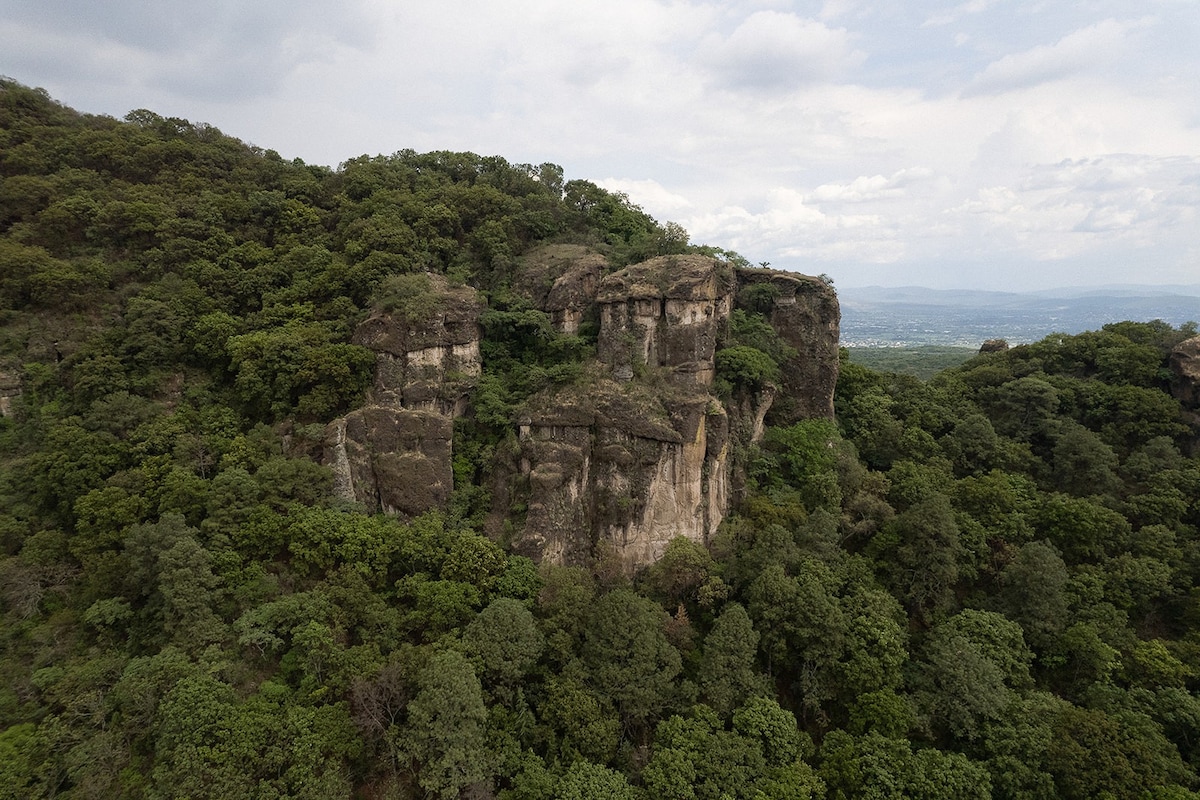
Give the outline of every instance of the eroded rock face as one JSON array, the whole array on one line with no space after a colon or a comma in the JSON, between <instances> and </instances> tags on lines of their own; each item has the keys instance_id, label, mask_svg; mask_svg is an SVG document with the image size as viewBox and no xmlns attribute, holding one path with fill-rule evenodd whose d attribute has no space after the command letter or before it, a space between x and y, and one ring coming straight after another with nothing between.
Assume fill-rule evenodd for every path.
<instances>
[{"instance_id":1,"label":"eroded rock face","mask_svg":"<svg viewBox=\"0 0 1200 800\"><path fill-rule=\"evenodd\" d=\"M771 270L739 269L737 275L738 289L768 283L776 292L767 318L782 340L796 351L796 355L781 365L783 378L780 395L771 409L772 420L778 424L790 424L802 419L833 418L833 396L838 374L838 347L840 332L840 309L834 289L819 278Z\"/></svg>"},{"instance_id":2,"label":"eroded rock face","mask_svg":"<svg viewBox=\"0 0 1200 800\"><path fill-rule=\"evenodd\" d=\"M514 282L514 289L529 299L534 306L547 312L556 328L561 332L571 335L577 334L587 315L594 309L597 291L601 277L608 268L608 263L604 257L584 246L558 244L539 247L522 258L519 272Z\"/></svg>"},{"instance_id":3,"label":"eroded rock face","mask_svg":"<svg viewBox=\"0 0 1200 800\"><path fill-rule=\"evenodd\" d=\"M730 454L760 438L767 421L785 424L802 418L831 417L837 372L839 310L833 289L815 278L768 270L736 269L717 259L697 255L660 257L614 272L599 254L577 245L552 245L524 256L511 288L550 316L559 331L575 335L585 324L598 325L596 360L584 366L582 380L548 390L528 399L519 420L515 448L504 448L493 469L494 531L500 537L514 507L527 509L519 528L503 534L515 550L537 559L566 564L585 564L601 549L613 553L629 572L657 560L676 536L704 543L715 533L742 481ZM469 410L469 399L480 374L479 336L482 305L472 290L429 275L435 309L415 323L387 313L375 314L358 328L353 340L376 352L376 375L366 405L327 427L323 461L333 468L340 495L373 508L412 516L445 505L452 489L452 420ZM716 353L727 339L730 316L741 290L755 287L756 306L795 353L783 366L783 385L742 391L725 403L712 394Z\"/></svg>"},{"instance_id":4,"label":"eroded rock face","mask_svg":"<svg viewBox=\"0 0 1200 800\"><path fill-rule=\"evenodd\" d=\"M333 469L338 496L380 511L413 515L444 506L453 487L451 443L454 419L466 412L469 395L480 375L479 320L483 307L473 288L450 286L442 276L430 275L431 301L424 317L413 321L390 313L375 313L359 326L352 340L376 352L375 379L364 406L328 425L322 461Z\"/></svg>"},{"instance_id":5,"label":"eroded rock face","mask_svg":"<svg viewBox=\"0 0 1200 800\"><path fill-rule=\"evenodd\" d=\"M515 543L517 551L556 563L585 563L601 541L630 569L656 561L673 538L681 536L703 543L715 530L726 512L728 500L728 420L721 405L704 393L663 397L634 384L602 379L586 386L570 387L540 398L520 427L521 471L528 479L529 499L525 525Z\"/></svg>"},{"instance_id":6,"label":"eroded rock face","mask_svg":"<svg viewBox=\"0 0 1200 800\"><path fill-rule=\"evenodd\" d=\"M1170 356L1170 367L1174 377L1173 394L1179 401L1192 410L1200 410L1200 335L1186 340L1175 347Z\"/></svg>"},{"instance_id":7,"label":"eroded rock face","mask_svg":"<svg viewBox=\"0 0 1200 800\"><path fill-rule=\"evenodd\" d=\"M21 395L21 382L18 375L0 369L0 418L13 415L13 406L15 402Z\"/></svg>"},{"instance_id":8,"label":"eroded rock face","mask_svg":"<svg viewBox=\"0 0 1200 800\"><path fill-rule=\"evenodd\" d=\"M603 376L587 384L554 391L531 401L520 429L520 473L527 478L527 516L513 546L532 557L560 563L584 563L600 545L611 550L630 572L659 558L671 540L680 536L704 544L726 514L739 480L730 465L730 448L758 440L777 396L801 391L786 410L786 419L832 416L833 390L837 374L838 305L831 289L817 279L763 270L733 270L721 261L701 256L659 257L603 277L597 289L600 329L596 348ZM710 393L715 372L714 358L725 332L739 286L759 282L772 284L769 321L797 354L784 365L785 386L739 396L726 407Z\"/></svg>"},{"instance_id":9,"label":"eroded rock face","mask_svg":"<svg viewBox=\"0 0 1200 800\"><path fill-rule=\"evenodd\" d=\"M712 258L700 256L663 256L632 266L606 277L601 281L596 299L600 307L600 332L597 344L599 360L613 367L614 376L619 380L630 380L639 366L667 367L673 377L705 387L711 386L714 374L713 359L721 326L727 322L732 305L734 285L732 270Z\"/></svg>"}]
</instances>

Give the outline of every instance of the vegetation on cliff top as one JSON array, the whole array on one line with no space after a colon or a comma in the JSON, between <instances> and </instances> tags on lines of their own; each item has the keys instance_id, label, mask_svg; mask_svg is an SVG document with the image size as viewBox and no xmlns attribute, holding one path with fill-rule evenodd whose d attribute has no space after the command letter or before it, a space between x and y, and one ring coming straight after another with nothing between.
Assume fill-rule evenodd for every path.
<instances>
[{"instance_id":1,"label":"vegetation on cliff top","mask_svg":"<svg viewBox=\"0 0 1200 800\"><path fill-rule=\"evenodd\" d=\"M1129 322L977 357L926 382L843 362L835 423L818 419L770 429L747 460L748 492L709 548L677 539L662 560L631 580L600 555L591 569L539 566L500 549L471 523L482 492L474 473L523 396L578 369L590 339L552 335L547 320L510 290L520 254L541 241L588 243L617 265L690 248L678 227L660 225L622 198L556 169L452 152L352 159L335 170L284 161L203 126L136 111L124 122L75 114L34 89L0 83L0 371L22 387L0 429L0 797L96 797L911 798L1193 798L1200 784L1200 469L1195 421L1168 392L1167 351L1195 328ZM331 416L355 404L370 379L370 357L349 335L373 303L421 312L422 272L478 287L487 295L485 369L465 438L456 511L400 521L333 502L328 471L300 455ZM771 381L785 352L757 323L748 297L721 357L730 391Z\"/></svg>"}]
</instances>

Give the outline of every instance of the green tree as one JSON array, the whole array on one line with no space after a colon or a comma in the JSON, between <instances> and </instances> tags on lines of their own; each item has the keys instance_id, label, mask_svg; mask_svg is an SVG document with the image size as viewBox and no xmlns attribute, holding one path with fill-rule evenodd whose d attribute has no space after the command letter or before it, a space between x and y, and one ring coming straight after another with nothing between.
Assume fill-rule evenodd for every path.
<instances>
[{"instance_id":1,"label":"green tree","mask_svg":"<svg viewBox=\"0 0 1200 800\"><path fill-rule=\"evenodd\" d=\"M666 615L657 605L627 589L617 589L597 600L584 633L582 653L591 681L601 693L612 700L627 723L637 727L649 725L669 705L674 680L681 670L681 656L665 636Z\"/></svg>"},{"instance_id":2,"label":"green tree","mask_svg":"<svg viewBox=\"0 0 1200 800\"><path fill-rule=\"evenodd\" d=\"M770 686L757 667L757 654L759 637L746 610L739 603L729 603L722 611L704 641L697 681L702 694L709 706L725 719L748 698L759 695L769 696Z\"/></svg>"},{"instance_id":3,"label":"green tree","mask_svg":"<svg viewBox=\"0 0 1200 800\"><path fill-rule=\"evenodd\" d=\"M408 707L408 720L402 735L404 750L416 766L418 784L431 795L447 798L458 797L464 788L487 781L493 768L485 739L487 712L483 701L482 688L469 662L457 652L447 651L432 656L420 675L418 691Z\"/></svg>"},{"instance_id":4,"label":"green tree","mask_svg":"<svg viewBox=\"0 0 1200 800\"><path fill-rule=\"evenodd\" d=\"M506 695L512 692L538 661L544 648L544 639L529 609L520 601L507 598L498 598L490 603L463 631L463 644L467 655L477 661L488 688Z\"/></svg>"}]
</instances>

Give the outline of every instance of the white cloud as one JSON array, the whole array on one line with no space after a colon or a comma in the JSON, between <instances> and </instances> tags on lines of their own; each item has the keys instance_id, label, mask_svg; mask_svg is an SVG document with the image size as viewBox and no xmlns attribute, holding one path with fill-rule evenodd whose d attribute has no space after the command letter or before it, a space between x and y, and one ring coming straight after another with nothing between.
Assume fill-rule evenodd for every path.
<instances>
[{"instance_id":1,"label":"white cloud","mask_svg":"<svg viewBox=\"0 0 1200 800\"><path fill-rule=\"evenodd\" d=\"M648 210L653 209L650 213L664 221L693 208L692 202L683 195L669 191L656 181L646 180L607 178L594 182L599 186L609 191L624 193L636 204Z\"/></svg>"},{"instance_id":2,"label":"white cloud","mask_svg":"<svg viewBox=\"0 0 1200 800\"><path fill-rule=\"evenodd\" d=\"M772 89L798 87L826 81L842 75L865 59L865 54L854 49L851 36L846 29L829 27L821 22L778 11L758 11L746 18L728 37L710 36L702 44L699 57L712 67L720 84L730 88Z\"/></svg>"},{"instance_id":3,"label":"white cloud","mask_svg":"<svg viewBox=\"0 0 1200 800\"><path fill-rule=\"evenodd\" d=\"M1154 3L1155 21L1122 19L1127 10L1114 0L1059 5L966 0L910 5L864 0L827 0L802 6L785 0L576 0L405 0L353 0L334 11L316 0L150 4L142 0L0 0L0 72L47 90L80 110L120 115L137 106L216 125L226 132L289 156L332 165L362 153L389 153L402 148L470 150L520 161L561 163L569 174L624 192L658 219L683 223L696 242L728 247L780 267L831 272L844 286L864 275L921 275L930 283L949 264L1043 262L1037 277L1069 284L1076 259L1118 259L1127 250L1157 275L1197 267L1194 255L1200 156L1200 57L1193 43L1200 18L1194 3ZM943 281L983 280L983 271L946 273Z\"/></svg>"},{"instance_id":4,"label":"white cloud","mask_svg":"<svg viewBox=\"0 0 1200 800\"><path fill-rule=\"evenodd\" d=\"M937 13L929 17L923 22L922 27L939 27L952 24L967 16L979 14L996 5L1000 0L970 0L967 2L959 5L950 10Z\"/></svg>"},{"instance_id":5,"label":"white cloud","mask_svg":"<svg viewBox=\"0 0 1200 800\"><path fill-rule=\"evenodd\" d=\"M1117 61L1124 53L1129 33L1137 28L1146 26L1147 22L1123 22L1112 19L1107 19L1068 34L1052 45L1043 45L1021 52L1007 55L991 63L971 81L962 94L967 97L983 94L994 94L1032 87L1043 83L1060 80L1096 67Z\"/></svg>"},{"instance_id":6,"label":"white cloud","mask_svg":"<svg viewBox=\"0 0 1200 800\"><path fill-rule=\"evenodd\" d=\"M824 184L813 190L810 197L819 202L860 202L890 198L897 198L904 195L906 186L931 175L931 171L925 168L902 169L888 178L881 175L861 176L846 184Z\"/></svg>"}]
</instances>

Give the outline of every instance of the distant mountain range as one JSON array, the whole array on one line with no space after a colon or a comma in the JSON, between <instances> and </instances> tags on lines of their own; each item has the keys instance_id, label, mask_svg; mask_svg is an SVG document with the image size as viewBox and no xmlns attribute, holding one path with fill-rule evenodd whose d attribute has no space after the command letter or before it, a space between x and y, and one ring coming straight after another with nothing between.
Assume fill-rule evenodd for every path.
<instances>
[{"instance_id":1,"label":"distant mountain range","mask_svg":"<svg viewBox=\"0 0 1200 800\"><path fill-rule=\"evenodd\" d=\"M1200 284L1188 285L1154 286L1128 285L1066 288L1018 293L971 290L938 290L919 287L887 287L837 288L842 311L841 340L845 347L895 347L925 345L945 345L975 347L990 338L1003 338L1014 344L1037 341L1054 332L1072 334L1099 328L1107 323L1126 320L1145 321L1160 319L1177 327L1189 321L1200 322Z\"/></svg>"}]
</instances>

